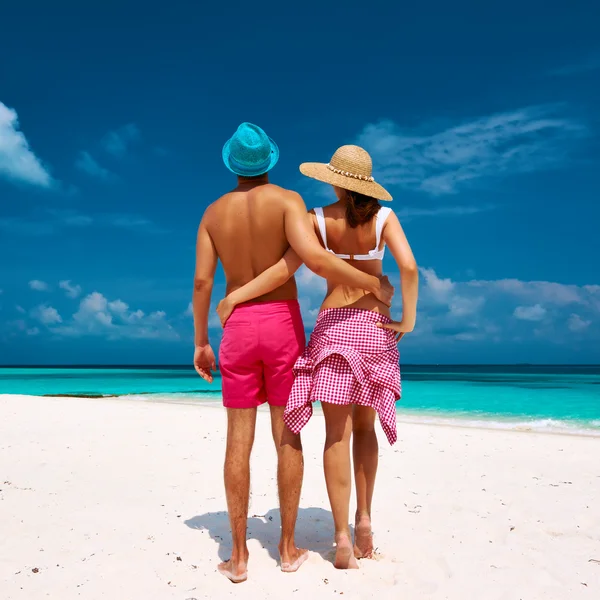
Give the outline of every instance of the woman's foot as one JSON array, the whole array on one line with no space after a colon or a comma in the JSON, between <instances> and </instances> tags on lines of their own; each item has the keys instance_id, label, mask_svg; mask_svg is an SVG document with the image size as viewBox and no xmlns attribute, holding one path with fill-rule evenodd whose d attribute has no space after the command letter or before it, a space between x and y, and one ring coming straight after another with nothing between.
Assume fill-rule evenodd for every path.
<instances>
[{"instance_id":1,"label":"woman's foot","mask_svg":"<svg viewBox=\"0 0 600 600\"><path fill-rule=\"evenodd\" d=\"M334 562L335 569L358 569L358 564L354 555L350 535L345 533L336 534L335 540L336 544L336 552Z\"/></svg>"},{"instance_id":2,"label":"woman's foot","mask_svg":"<svg viewBox=\"0 0 600 600\"><path fill-rule=\"evenodd\" d=\"M357 518L355 525L355 532L354 555L357 559L365 558L369 559L373 557L373 553L374 549L373 544L373 536L371 526L371 519L367 515Z\"/></svg>"}]
</instances>

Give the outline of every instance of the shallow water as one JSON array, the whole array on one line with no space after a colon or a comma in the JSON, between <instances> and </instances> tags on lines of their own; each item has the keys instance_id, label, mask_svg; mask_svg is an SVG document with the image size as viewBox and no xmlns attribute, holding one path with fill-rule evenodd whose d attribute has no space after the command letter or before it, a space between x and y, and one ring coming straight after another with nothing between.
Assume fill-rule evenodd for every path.
<instances>
[{"instance_id":1,"label":"shallow water","mask_svg":"<svg viewBox=\"0 0 600 600\"><path fill-rule=\"evenodd\" d=\"M403 366L402 371L402 399L396 406L402 420L440 423L459 420L465 425L581 432L600 434L600 366ZM0 368L0 393L39 395L106 396L142 396L146 399L184 400L220 403L220 378L211 385L204 382L190 367L124 367L120 368Z\"/></svg>"}]
</instances>

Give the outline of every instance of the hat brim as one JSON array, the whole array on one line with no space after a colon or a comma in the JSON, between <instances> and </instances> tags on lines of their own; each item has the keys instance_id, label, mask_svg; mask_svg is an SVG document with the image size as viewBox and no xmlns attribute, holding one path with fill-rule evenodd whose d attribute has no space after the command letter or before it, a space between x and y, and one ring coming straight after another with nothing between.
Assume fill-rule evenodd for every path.
<instances>
[{"instance_id":1,"label":"hat brim","mask_svg":"<svg viewBox=\"0 0 600 600\"><path fill-rule=\"evenodd\" d=\"M390 201L393 199L387 190L377 183L373 181L366 181L332 172L327 165L323 163L302 163L299 168L302 174L313 179L326 183L351 191L366 195L382 201Z\"/></svg>"},{"instance_id":2,"label":"hat brim","mask_svg":"<svg viewBox=\"0 0 600 600\"><path fill-rule=\"evenodd\" d=\"M234 174L245 177L254 177L265 174L273 168L277 163L279 159L279 149L276 143L270 137L269 139L271 150L270 160L268 166L261 166L261 168L256 168L240 169L238 164L234 165L231 160L231 152L230 148L231 144L231 140L228 140L225 144L222 151L222 158L227 168Z\"/></svg>"}]
</instances>

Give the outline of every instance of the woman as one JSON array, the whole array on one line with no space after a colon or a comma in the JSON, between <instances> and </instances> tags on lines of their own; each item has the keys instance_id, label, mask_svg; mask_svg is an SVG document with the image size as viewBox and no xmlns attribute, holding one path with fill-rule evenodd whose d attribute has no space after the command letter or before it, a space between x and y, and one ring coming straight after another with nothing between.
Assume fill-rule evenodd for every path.
<instances>
[{"instance_id":1,"label":"woman","mask_svg":"<svg viewBox=\"0 0 600 600\"><path fill-rule=\"evenodd\" d=\"M371 158L365 150L356 146L343 146L336 151L329 164L305 163L299 168L304 175L333 185L338 201L331 205L311 211L314 228L324 247L357 268L376 276L382 276L382 259L387 245L398 265L401 275L403 315L400 322L391 321L389 308L370 293L328 281L327 292L307 349L294 365L295 381L283 418L290 429L298 433L312 415L312 402L321 401L326 425L326 439L323 460L327 488L335 525L336 554L334 563L337 568L358 568L356 558L372 558L371 506L378 461L378 444L374 426L377 412L390 444L396 441L395 403L400 397L400 374L397 342L415 327L418 287L418 270L410 247L396 215L388 208L382 208L378 200L392 200L390 194L373 180ZM290 249L281 261L222 301L217 309L223 324L235 307L277 287L293 275L301 264L296 254ZM357 502L354 547L351 541L349 522L349 506L351 490L350 443L351 434Z\"/></svg>"}]
</instances>

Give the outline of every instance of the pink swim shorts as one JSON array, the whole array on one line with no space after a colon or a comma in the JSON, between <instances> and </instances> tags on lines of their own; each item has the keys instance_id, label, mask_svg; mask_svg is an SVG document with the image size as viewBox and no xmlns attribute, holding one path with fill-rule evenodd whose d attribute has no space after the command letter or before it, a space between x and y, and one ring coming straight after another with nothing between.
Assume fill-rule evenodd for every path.
<instances>
[{"instance_id":1,"label":"pink swim shorts","mask_svg":"<svg viewBox=\"0 0 600 600\"><path fill-rule=\"evenodd\" d=\"M293 368L296 361L305 348L305 334L299 305L296 300L284 301L262 302L245 304L236 308L226 323L219 352L219 364L222 380L223 405L228 408L254 408L266 402L273 406L286 406L294 380Z\"/></svg>"}]
</instances>

